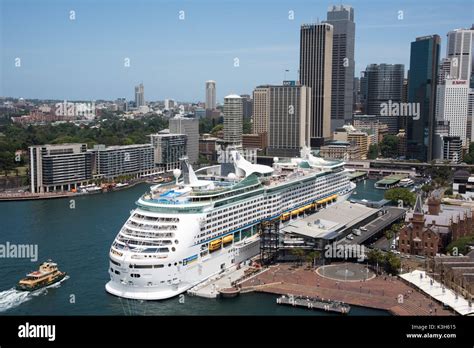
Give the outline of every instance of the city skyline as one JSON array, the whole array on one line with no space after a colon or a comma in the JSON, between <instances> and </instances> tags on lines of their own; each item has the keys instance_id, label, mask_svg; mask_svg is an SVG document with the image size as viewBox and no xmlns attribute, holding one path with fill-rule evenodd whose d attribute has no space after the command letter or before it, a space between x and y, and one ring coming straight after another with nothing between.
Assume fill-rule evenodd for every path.
<instances>
[{"instance_id":1,"label":"city skyline","mask_svg":"<svg viewBox=\"0 0 474 348\"><path fill-rule=\"evenodd\" d=\"M109 7L110 2L94 4L88 1L73 1L66 4L51 1L38 4L31 1L3 1L1 11L1 68L2 82L0 96L32 99L111 100L122 97L133 100L133 87L142 81L147 89L147 100L161 100L168 98L183 101L205 101L204 82L211 79L217 82L217 101L222 104L224 96L231 93L248 94L257 86L263 84L279 84L283 80L298 80L299 30L302 24L326 21L326 11L334 2L317 3L277 1L270 6L263 1L249 7L240 2L225 2L207 1L199 4L139 1L120 1ZM470 27L472 21L468 4L460 0L449 3L423 1L415 4L408 1L382 4L369 1L355 1L346 3L354 8L356 28L355 51L355 77L370 63L403 64L409 68L410 42L418 36L437 34L442 38L441 57L446 57L446 34L457 28ZM27 24L17 31L17 23L22 20ZM245 16L245 27L239 20ZM19 57L21 67L15 66ZM206 37L214 40L200 40Z\"/></svg>"}]
</instances>

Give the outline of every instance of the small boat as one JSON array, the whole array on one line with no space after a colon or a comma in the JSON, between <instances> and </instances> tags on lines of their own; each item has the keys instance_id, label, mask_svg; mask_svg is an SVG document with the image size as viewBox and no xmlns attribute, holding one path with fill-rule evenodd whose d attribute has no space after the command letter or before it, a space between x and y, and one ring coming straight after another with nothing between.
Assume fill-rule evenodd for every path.
<instances>
[{"instance_id":1,"label":"small boat","mask_svg":"<svg viewBox=\"0 0 474 348\"><path fill-rule=\"evenodd\" d=\"M49 260L40 265L39 269L30 273L24 278L19 281L16 287L17 290L24 291L33 291L51 285L60 281L66 276L66 273L59 271L57 264L50 260Z\"/></svg>"}]
</instances>

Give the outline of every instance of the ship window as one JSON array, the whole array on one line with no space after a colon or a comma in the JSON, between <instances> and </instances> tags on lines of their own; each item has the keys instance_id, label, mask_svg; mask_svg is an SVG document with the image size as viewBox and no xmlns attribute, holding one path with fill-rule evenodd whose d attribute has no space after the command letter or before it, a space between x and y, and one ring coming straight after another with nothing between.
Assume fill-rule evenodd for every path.
<instances>
[{"instance_id":1,"label":"ship window","mask_svg":"<svg viewBox=\"0 0 474 348\"><path fill-rule=\"evenodd\" d=\"M115 269L115 274L120 275L120 272L116 270Z\"/></svg>"}]
</instances>

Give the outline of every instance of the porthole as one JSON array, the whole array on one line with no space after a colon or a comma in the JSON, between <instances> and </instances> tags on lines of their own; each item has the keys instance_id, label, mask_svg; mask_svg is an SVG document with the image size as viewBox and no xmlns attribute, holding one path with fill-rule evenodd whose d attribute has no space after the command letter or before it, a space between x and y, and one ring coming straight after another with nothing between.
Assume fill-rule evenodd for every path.
<instances>
[{"instance_id":1,"label":"porthole","mask_svg":"<svg viewBox=\"0 0 474 348\"><path fill-rule=\"evenodd\" d=\"M176 248L174 247L172 247L172 251L175 252L176 250Z\"/></svg>"},{"instance_id":2,"label":"porthole","mask_svg":"<svg viewBox=\"0 0 474 348\"><path fill-rule=\"evenodd\" d=\"M175 242L175 244L179 244L179 241L177 239L173 242Z\"/></svg>"}]
</instances>

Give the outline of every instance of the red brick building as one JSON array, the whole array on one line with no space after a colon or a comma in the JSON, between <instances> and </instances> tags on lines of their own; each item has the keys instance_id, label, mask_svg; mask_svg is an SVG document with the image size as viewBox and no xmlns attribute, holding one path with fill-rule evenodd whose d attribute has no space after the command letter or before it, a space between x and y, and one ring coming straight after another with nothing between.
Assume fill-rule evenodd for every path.
<instances>
[{"instance_id":1,"label":"red brick building","mask_svg":"<svg viewBox=\"0 0 474 348\"><path fill-rule=\"evenodd\" d=\"M423 206L421 197L418 195L415 206L414 211L406 214L406 225L400 230L398 247L401 252L415 255L419 255L433 257L447 246L451 242L456 240L460 237L473 233L472 213L470 209L465 207L441 205L441 201L438 197L430 196L427 201L427 205Z\"/></svg>"}]
</instances>

